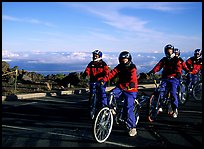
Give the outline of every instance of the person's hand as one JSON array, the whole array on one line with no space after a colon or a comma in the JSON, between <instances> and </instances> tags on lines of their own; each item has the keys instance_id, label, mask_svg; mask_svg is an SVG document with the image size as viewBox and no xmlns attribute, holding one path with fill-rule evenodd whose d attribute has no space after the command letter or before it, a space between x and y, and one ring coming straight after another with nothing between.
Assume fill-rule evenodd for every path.
<instances>
[{"instance_id":1,"label":"person's hand","mask_svg":"<svg viewBox=\"0 0 204 149\"><path fill-rule=\"evenodd\" d=\"M179 79L181 78L181 75L178 71L176 74L176 78Z\"/></svg>"},{"instance_id":2,"label":"person's hand","mask_svg":"<svg viewBox=\"0 0 204 149\"><path fill-rule=\"evenodd\" d=\"M100 81L99 79L99 84L102 85L104 85L105 82L102 78Z\"/></svg>"},{"instance_id":3,"label":"person's hand","mask_svg":"<svg viewBox=\"0 0 204 149\"><path fill-rule=\"evenodd\" d=\"M82 75L82 79L86 79L86 73L83 73Z\"/></svg>"}]
</instances>

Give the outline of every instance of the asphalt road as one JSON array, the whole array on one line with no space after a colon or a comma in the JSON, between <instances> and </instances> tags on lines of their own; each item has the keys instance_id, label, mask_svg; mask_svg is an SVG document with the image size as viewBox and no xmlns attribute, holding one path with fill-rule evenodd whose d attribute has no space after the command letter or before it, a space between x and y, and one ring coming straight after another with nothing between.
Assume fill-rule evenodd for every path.
<instances>
[{"instance_id":1,"label":"asphalt road","mask_svg":"<svg viewBox=\"0 0 204 149\"><path fill-rule=\"evenodd\" d=\"M88 115L88 94L82 94L78 95L69 95L57 97L45 97L32 99L8 101L2 101L2 147L180 147L202 147L202 102L188 101L185 105L180 107L178 118L169 117L166 113L161 113L156 122L148 122L145 115L145 106L142 110L137 128L138 134L134 137L129 137L126 131L121 127L114 124L114 126L110 136L106 142L101 144L94 140L92 128L92 122Z\"/></svg>"}]
</instances>

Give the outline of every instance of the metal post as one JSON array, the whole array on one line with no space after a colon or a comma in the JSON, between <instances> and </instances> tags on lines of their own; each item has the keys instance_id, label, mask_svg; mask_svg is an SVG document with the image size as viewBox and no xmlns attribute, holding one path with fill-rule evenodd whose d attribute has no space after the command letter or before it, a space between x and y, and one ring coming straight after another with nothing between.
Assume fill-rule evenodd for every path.
<instances>
[{"instance_id":1,"label":"metal post","mask_svg":"<svg viewBox=\"0 0 204 149\"><path fill-rule=\"evenodd\" d=\"M15 73L16 71L15 76L15 86L14 91L16 94L16 85L17 87L16 83L17 85L17 80L18 70L16 68Z\"/></svg>"}]
</instances>

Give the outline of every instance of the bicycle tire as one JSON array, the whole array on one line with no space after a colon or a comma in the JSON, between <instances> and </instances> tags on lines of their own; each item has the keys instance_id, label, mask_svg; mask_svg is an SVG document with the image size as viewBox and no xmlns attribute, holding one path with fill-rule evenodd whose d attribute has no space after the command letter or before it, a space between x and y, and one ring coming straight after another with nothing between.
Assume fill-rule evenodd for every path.
<instances>
[{"instance_id":1,"label":"bicycle tire","mask_svg":"<svg viewBox=\"0 0 204 149\"><path fill-rule=\"evenodd\" d=\"M113 115L110 108L106 107L105 107L101 109L98 113L95 119L94 125L93 130L94 128L94 137L97 142L102 143L106 141L110 135L112 130L113 124Z\"/></svg>"},{"instance_id":2,"label":"bicycle tire","mask_svg":"<svg viewBox=\"0 0 204 149\"><path fill-rule=\"evenodd\" d=\"M180 83L178 86L177 92L178 100L180 105L184 105L188 100L189 96L188 98L188 89L185 83Z\"/></svg>"},{"instance_id":3,"label":"bicycle tire","mask_svg":"<svg viewBox=\"0 0 204 149\"><path fill-rule=\"evenodd\" d=\"M193 98L197 101L201 101L202 99L202 81L200 81L196 83L193 87L192 92Z\"/></svg>"},{"instance_id":4,"label":"bicycle tire","mask_svg":"<svg viewBox=\"0 0 204 149\"><path fill-rule=\"evenodd\" d=\"M159 109L158 106L158 100L159 96L158 98L153 94L152 94L149 101L149 109L148 120L151 122L155 121L157 117L159 111L157 110Z\"/></svg>"},{"instance_id":5,"label":"bicycle tire","mask_svg":"<svg viewBox=\"0 0 204 149\"><path fill-rule=\"evenodd\" d=\"M137 100L137 103L135 100L134 107L134 112L136 123L136 127L139 121L139 116L140 108L138 104L139 104Z\"/></svg>"}]
</instances>

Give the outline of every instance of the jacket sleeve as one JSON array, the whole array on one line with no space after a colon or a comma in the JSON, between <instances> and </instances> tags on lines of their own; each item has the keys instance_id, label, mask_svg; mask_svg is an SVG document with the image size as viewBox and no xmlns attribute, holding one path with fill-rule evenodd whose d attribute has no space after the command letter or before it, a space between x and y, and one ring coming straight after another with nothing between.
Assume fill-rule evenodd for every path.
<instances>
[{"instance_id":1,"label":"jacket sleeve","mask_svg":"<svg viewBox=\"0 0 204 149\"><path fill-rule=\"evenodd\" d=\"M83 75L85 76L90 75L91 69L90 65L91 67L90 63L89 63L86 68Z\"/></svg>"},{"instance_id":2,"label":"jacket sleeve","mask_svg":"<svg viewBox=\"0 0 204 149\"><path fill-rule=\"evenodd\" d=\"M191 69L192 71L193 67L192 60L190 58L186 60L186 65L190 71Z\"/></svg>"},{"instance_id":3,"label":"jacket sleeve","mask_svg":"<svg viewBox=\"0 0 204 149\"><path fill-rule=\"evenodd\" d=\"M155 73L159 71L163 68L164 64L164 62L162 58L155 66L152 70L154 74Z\"/></svg>"},{"instance_id":4,"label":"jacket sleeve","mask_svg":"<svg viewBox=\"0 0 204 149\"><path fill-rule=\"evenodd\" d=\"M189 72L190 71L187 66L185 62L183 60L182 65L182 67L185 72Z\"/></svg>"},{"instance_id":5,"label":"jacket sleeve","mask_svg":"<svg viewBox=\"0 0 204 149\"><path fill-rule=\"evenodd\" d=\"M118 67L117 66L113 69L103 78L104 82L106 82L112 79L119 71Z\"/></svg>"},{"instance_id":6,"label":"jacket sleeve","mask_svg":"<svg viewBox=\"0 0 204 149\"><path fill-rule=\"evenodd\" d=\"M105 65L104 68L105 75L109 74L110 72L108 65Z\"/></svg>"},{"instance_id":7,"label":"jacket sleeve","mask_svg":"<svg viewBox=\"0 0 204 149\"><path fill-rule=\"evenodd\" d=\"M137 73L137 69L135 68L131 70L131 77L129 85L129 87L127 88L131 89L138 88L138 84Z\"/></svg>"}]
</instances>

